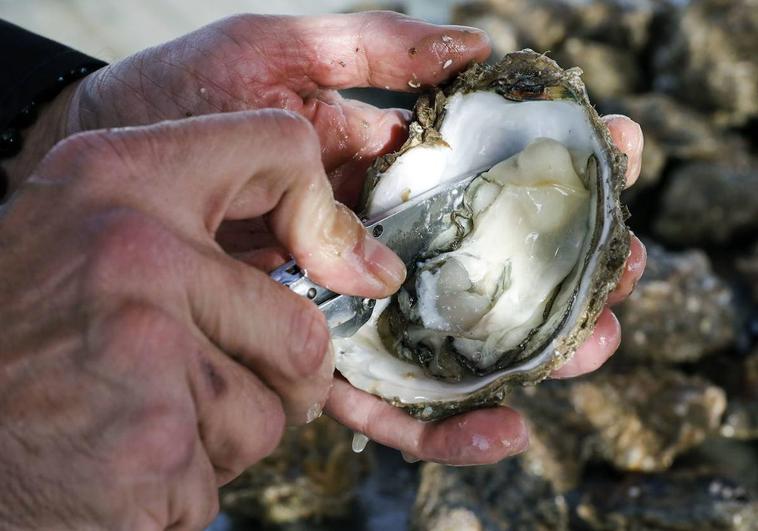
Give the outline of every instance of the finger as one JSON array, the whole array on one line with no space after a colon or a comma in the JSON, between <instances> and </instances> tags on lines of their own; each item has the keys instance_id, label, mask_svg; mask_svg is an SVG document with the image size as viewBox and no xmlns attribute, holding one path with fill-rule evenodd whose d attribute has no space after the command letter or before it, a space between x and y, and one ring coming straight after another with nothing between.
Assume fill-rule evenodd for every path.
<instances>
[{"instance_id":1,"label":"finger","mask_svg":"<svg viewBox=\"0 0 758 531\"><path fill-rule=\"evenodd\" d=\"M367 172L373 161L363 159L363 160L350 161L338 167L329 174L329 178L334 190L335 197L340 203L344 204L356 212L361 205L360 204L364 191Z\"/></svg>"},{"instance_id":2,"label":"finger","mask_svg":"<svg viewBox=\"0 0 758 531\"><path fill-rule=\"evenodd\" d=\"M199 434L214 470L217 485L222 485L236 477L245 469L270 454L279 443L285 426L285 415L281 401L275 393L260 381L254 373L231 359L203 337L199 339L199 345L187 368L189 384L197 410Z\"/></svg>"},{"instance_id":3,"label":"finger","mask_svg":"<svg viewBox=\"0 0 758 531\"><path fill-rule=\"evenodd\" d=\"M551 374L551 378L570 378L593 372L605 363L617 349L620 343L621 337L620 325L616 317L609 309L605 308L600 315L590 338L579 348L571 359Z\"/></svg>"},{"instance_id":4,"label":"finger","mask_svg":"<svg viewBox=\"0 0 758 531\"><path fill-rule=\"evenodd\" d=\"M198 327L220 350L257 375L280 398L287 425L299 425L308 422L319 415L332 385L334 362L329 333L324 316L311 302L271 280L267 274L220 253L208 253L208 256L201 256L185 287L190 305L191 319ZM215 361L211 368L221 374L221 364ZM234 375L227 374L224 379L234 382Z\"/></svg>"},{"instance_id":5,"label":"finger","mask_svg":"<svg viewBox=\"0 0 758 531\"><path fill-rule=\"evenodd\" d=\"M318 87L336 89L370 86L392 90L411 90L426 86L436 85L462 69L472 61L484 61L491 52L488 36L481 30L459 26L439 26L418 20L393 12L365 12L347 15L330 15L315 17L271 17L245 16L233 20L232 32L248 40L257 57L272 57L271 76L279 73L287 78L280 80L299 93L311 93Z\"/></svg>"},{"instance_id":6,"label":"finger","mask_svg":"<svg viewBox=\"0 0 758 531\"><path fill-rule=\"evenodd\" d=\"M520 415L511 409L503 407L478 410L436 422L425 422L412 418L400 409L392 406L379 398L360 391L341 378L335 378L334 386L325 407L325 411L337 421L381 444L395 448L406 454L423 460L455 465L466 465L494 463L504 458L524 451L528 445L528 435L526 426Z\"/></svg>"},{"instance_id":7,"label":"finger","mask_svg":"<svg viewBox=\"0 0 758 531\"><path fill-rule=\"evenodd\" d=\"M646 263L647 255L645 246L637 237L630 233L630 253L628 257L621 277L618 284L615 289L609 296L607 304L612 305L616 304L627 298L635 288L644 271Z\"/></svg>"},{"instance_id":8,"label":"finger","mask_svg":"<svg viewBox=\"0 0 758 531\"><path fill-rule=\"evenodd\" d=\"M92 433L93 437L104 437L108 450L102 465L108 467L116 490L132 484L127 493L133 495L131 503L134 529L155 529L159 523L162 529L203 529L218 510L217 488L213 468L199 437L197 407L187 383L187 362L196 345L192 332L183 321L154 305L131 297L101 309L93 327L88 332L88 346L100 354L88 360L88 373L99 376L97 383L107 383L109 395L86 388L71 389L83 400L96 396L100 402L89 403L97 411L117 404L101 433Z\"/></svg>"},{"instance_id":9,"label":"finger","mask_svg":"<svg viewBox=\"0 0 758 531\"><path fill-rule=\"evenodd\" d=\"M169 482L168 524L165 531L175 531L189 529L205 529L216 516L219 510L219 499L214 470L201 441L197 438L195 451L192 456L192 461L185 475L177 481ZM135 525L135 529L155 529L155 514L144 516L143 525ZM154 505L154 499L144 501L146 506ZM142 496L143 492L137 495Z\"/></svg>"},{"instance_id":10,"label":"finger","mask_svg":"<svg viewBox=\"0 0 758 531\"><path fill-rule=\"evenodd\" d=\"M278 241L271 231L263 218L255 218L244 220L232 220L223 222L218 228L215 235L217 243L229 254L244 252L265 247L271 247L279 245Z\"/></svg>"},{"instance_id":11,"label":"finger","mask_svg":"<svg viewBox=\"0 0 758 531\"><path fill-rule=\"evenodd\" d=\"M407 126L411 118L411 112L404 109L381 110L369 105L350 100L345 100L339 111L334 108L322 112L311 119L321 139L323 157L336 198L342 203L352 207L356 206L363 191L366 172L377 157L398 150L406 140L408 131ZM347 124L344 128L344 141L340 143L332 132L332 124L339 122L340 118ZM337 113L335 120L329 120L330 112Z\"/></svg>"},{"instance_id":12,"label":"finger","mask_svg":"<svg viewBox=\"0 0 758 531\"><path fill-rule=\"evenodd\" d=\"M403 109L381 109L362 102L342 98L339 94L333 91L321 92L318 97L308 98L300 112L311 122L318 133L322 148L322 158L327 172L331 172L339 166L353 160L371 160L401 145L407 137L407 124L410 118L410 112Z\"/></svg>"},{"instance_id":13,"label":"finger","mask_svg":"<svg viewBox=\"0 0 758 531\"><path fill-rule=\"evenodd\" d=\"M248 265L265 272L270 272L289 261L289 255L286 250L280 247L266 247L268 248L256 249L250 251L231 254L232 257Z\"/></svg>"},{"instance_id":14,"label":"finger","mask_svg":"<svg viewBox=\"0 0 758 531\"><path fill-rule=\"evenodd\" d=\"M632 186L637 180L640 174L642 161L642 152L644 144L644 139L640 125L624 115L607 115L602 118L608 127L612 139L614 143L627 157L626 187Z\"/></svg>"},{"instance_id":15,"label":"finger","mask_svg":"<svg viewBox=\"0 0 758 531\"><path fill-rule=\"evenodd\" d=\"M315 282L338 292L375 298L384 297L395 291L404 279L405 267L395 254L368 234L359 220L349 209L335 201L321 162L320 146L313 128L304 118L290 112L269 109L260 111L215 115L146 127L100 133L108 146L116 146L130 179L120 198L142 210L147 209L181 233L203 240L213 236L223 220L244 220L268 214L272 232ZM147 196L143 193L147 186L152 192Z\"/></svg>"}]
</instances>

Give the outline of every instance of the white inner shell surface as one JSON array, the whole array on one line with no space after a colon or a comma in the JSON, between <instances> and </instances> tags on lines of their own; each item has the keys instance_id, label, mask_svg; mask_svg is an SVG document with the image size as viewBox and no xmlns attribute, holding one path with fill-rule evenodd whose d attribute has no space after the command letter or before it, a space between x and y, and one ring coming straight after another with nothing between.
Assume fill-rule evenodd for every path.
<instances>
[{"instance_id":1,"label":"white inner shell surface","mask_svg":"<svg viewBox=\"0 0 758 531\"><path fill-rule=\"evenodd\" d=\"M464 282L460 287L468 291L484 293L494 288L487 260L498 254L501 261L510 257L510 299L499 303L469 320L469 334L476 342L489 339L493 352L518 343L532 326L542 320L544 301L567 274L572 287L579 283L578 298L587 292L596 261L592 257L584 270L574 266L578 258L586 255L598 205L596 185L586 190L571 164L565 164L568 152L597 156L604 197L610 193L609 163L583 106L569 101L545 101L511 102L494 93L483 91L450 96L440 133L447 145L421 145L406 152L383 174L373 192L368 211L371 218L434 187L490 168L491 179L506 184L498 194L482 193L482 201L502 202L491 214L500 218L484 225L482 230L508 232L495 249L487 247L492 234L480 238L474 230L464 241L477 256L476 260L459 254L451 258L481 285L473 290ZM481 377L469 376L458 382L442 381L425 374L422 368L397 358L385 350L376 328L376 320L390 300L378 302L371 320L350 338L335 338L336 366L354 387L406 404L458 401L507 374L530 371L554 354L551 346L518 366L507 368ZM430 327L443 330L467 320L465 315L440 314L440 294L434 286L456 291L454 283L427 278L419 297L428 307L423 321ZM545 271L532 268L550 252L561 255L552 279L544 279ZM574 305L565 324L567 330L573 329L581 311ZM553 305L565 307L572 290L561 290ZM523 297L535 297L532 302L522 305L521 313L512 310ZM600 229L600 242L608 235L608 218ZM495 361L486 356L476 361L484 368ZM462 339L455 347L465 352L467 339ZM539 242L538 249L530 246L529 239ZM570 199L559 204L557 194ZM509 223L516 224L515 230L505 231ZM474 302L471 311L478 312ZM562 316L550 315L556 321ZM511 322L504 327L502 319ZM472 352L482 349L472 346Z\"/></svg>"}]
</instances>

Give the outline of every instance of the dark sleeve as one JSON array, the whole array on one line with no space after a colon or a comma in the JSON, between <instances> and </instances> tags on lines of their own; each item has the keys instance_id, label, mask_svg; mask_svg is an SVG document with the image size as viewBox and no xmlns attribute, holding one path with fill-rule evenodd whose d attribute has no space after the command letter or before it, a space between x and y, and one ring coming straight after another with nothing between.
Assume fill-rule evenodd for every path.
<instances>
[{"instance_id":1,"label":"dark sleeve","mask_svg":"<svg viewBox=\"0 0 758 531\"><path fill-rule=\"evenodd\" d=\"M19 131L33 122L39 105L53 98L68 84L105 65L105 63L75 51L58 43L34 34L0 19L0 138L0 157L11 156L20 143Z\"/></svg>"}]
</instances>

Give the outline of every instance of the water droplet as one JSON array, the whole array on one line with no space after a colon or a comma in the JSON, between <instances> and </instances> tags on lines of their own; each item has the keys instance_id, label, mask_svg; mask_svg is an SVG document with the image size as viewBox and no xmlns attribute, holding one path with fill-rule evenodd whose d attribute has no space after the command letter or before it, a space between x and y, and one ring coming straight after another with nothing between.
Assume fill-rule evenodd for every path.
<instances>
[{"instance_id":1,"label":"water droplet","mask_svg":"<svg viewBox=\"0 0 758 531\"><path fill-rule=\"evenodd\" d=\"M370 439L365 435L359 432L355 432L353 437L352 444L352 450L356 453L360 453L364 450L368 443Z\"/></svg>"}]
</instances>

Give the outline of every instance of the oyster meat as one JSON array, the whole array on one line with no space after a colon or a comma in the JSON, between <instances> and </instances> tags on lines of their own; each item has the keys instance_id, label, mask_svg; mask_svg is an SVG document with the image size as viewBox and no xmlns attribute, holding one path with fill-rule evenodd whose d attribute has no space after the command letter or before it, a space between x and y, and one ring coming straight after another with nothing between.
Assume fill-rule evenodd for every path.
<instances>
[{"instance_id":1,"label":"oyster meat","mask_svg":"<svg viewBox=\"0 0 758 531\"><path fill-rule=\"evenodd\" d=\"M441 184L476 175L443 231L409 269L407 280L397 294L378 303L370 321L351 338L335 339L337 369L356 387L378 395L426 420L500 402L510 386L540 381L572 354L590 333L610 291L614 288L628 253L628 238L618 197L624 182L626 159L613 145L608 132L589 102L578 69L562 70L554 61L530 50L509 54L497 65L475 65L459 75L450 85L418 99L408 141L398 152L379 159L371 170L364 199L364 216L371 218Z\"/></svg>"}]
</instances>

